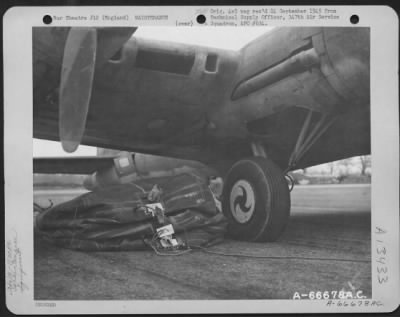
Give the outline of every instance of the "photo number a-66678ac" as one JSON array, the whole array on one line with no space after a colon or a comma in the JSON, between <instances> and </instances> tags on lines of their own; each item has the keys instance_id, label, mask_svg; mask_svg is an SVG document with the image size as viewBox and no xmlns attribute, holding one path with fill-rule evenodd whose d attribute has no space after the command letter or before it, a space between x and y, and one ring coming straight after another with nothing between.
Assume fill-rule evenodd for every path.
<instances>
[{"instance_id":1,"label":"photo number a-66678ac","mask_svg":"<svg viewBox=\"0 0 400 317\"><path fill-rule=\"evenodd\" d=\"M292 298L293 299L308 299L312 300L335 299L363 299L367 297L365 296L364 296L362 291L360 290L354 292L348 291L338 291L335 290L331 291L319 291L299 292L295 292Z\"/></svg>"}]
</instances>

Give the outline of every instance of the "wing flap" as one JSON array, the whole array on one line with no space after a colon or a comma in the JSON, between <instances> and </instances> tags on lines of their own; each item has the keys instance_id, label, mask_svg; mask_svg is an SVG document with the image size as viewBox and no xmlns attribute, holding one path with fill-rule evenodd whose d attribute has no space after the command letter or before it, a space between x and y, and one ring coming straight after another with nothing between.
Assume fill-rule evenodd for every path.
<instances>
[{"instance_id":1,"label":"wing flap","mask_svg":"<svg viewBox=\"0 0 400 317\"><path fill-rule=\"evenodd\" d=\"M91 174L99 170L109 167L113 164L114 157L42 157L38 158L33 158L33 173L54 174Z\"/></svg>"}]
</instances>

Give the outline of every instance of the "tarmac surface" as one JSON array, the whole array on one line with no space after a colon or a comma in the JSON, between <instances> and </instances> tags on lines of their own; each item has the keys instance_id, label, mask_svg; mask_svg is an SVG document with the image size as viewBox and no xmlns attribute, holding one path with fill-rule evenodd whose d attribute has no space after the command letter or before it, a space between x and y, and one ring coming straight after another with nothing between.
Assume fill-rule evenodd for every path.
<instances>
[{"instance_id":1,"label":"tarmac surface","mask_svg":"<svg viewBox=\"0 0 400 317\"><path fill-rule=\"evenodd\" d=\"M123 252L99 252L85 253L56 247L35 236L34 299L39 300L92 300L177 299L292 299L296 292L310 296L310 292L327 291L331 293L343 291L355 293L371 298L371 290L370 229L371 223L371 186L364 185L314 185L296 186L292 193L292 205L290 221L285 232L276 243L253 243L229 240L205 250L194 250L181 256L160 256L151 251ZM47 206L49 198L55 203L70 199L80 194L82 190L70 189L58 190L34 190L34 201Z\"/></svg>"}]
</instances>

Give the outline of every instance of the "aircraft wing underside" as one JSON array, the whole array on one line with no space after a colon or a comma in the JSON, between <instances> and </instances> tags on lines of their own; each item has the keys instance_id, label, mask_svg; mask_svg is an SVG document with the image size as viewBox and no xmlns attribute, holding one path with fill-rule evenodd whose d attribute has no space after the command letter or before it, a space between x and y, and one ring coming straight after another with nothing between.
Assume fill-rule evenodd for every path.
<instances>
[{"instance_id":1,"label":"aircraft wing underside","mask_svg":"<svg viewBox=\"0 0 400 317\"><path fill-rule=\"evenodd\" d=\"M87 113L74 118L60 105L62 92L70 89L71 108L81 101L81 97L74 97L89 88L82 86L63 89L62 69L69 68L64 65L63 56L67 51L68 28L35 28L33 35L33 75L34 91L33 114L33 137L42 139L58 141L69 137L73 139L77 136L61 136L63 120L73 122L72 129L78 129L76 122L85 114L84 131L79 143L92 146L194 159L207 160L204 150L199 149L209 122L206 109L218 104L223 96L219 92L227 82L225 79L230 77L235 70L237 59L233 52L220 52L216 50L203 49L185 45L164 45L133 38L127 41L127 36L136 30L132 28L111 28L97 32L97 54L102 56L96 59L90 98ZM207 59L212 59L216 52L221 54L218 73ZM70 55L79 54L73 51Z\"/></svg>"},{"instance_id":2,"label":"aircraft wing underside","mask_svg":"<svg viewBox=\"0 0 400 317\"><path fill-rule=\"evenodd\" d=\"M74 29L66 28L40 28L33 29L33 137L48 140L61 141L67 151L73 151L79 144L188 159L211 163L219 159L236 160L253 154L250 145L255 140L266 148L270 158L283 168L287 167L307 116L312 114L310 129L317 124L330 126L295 165L299 168L370 152L369 73L369 52L360 50L369 40L369 31L352 29L347 37L343 27L326 31L320 28L281 28L237 51L233 51L143 39L134 37L135 28ZM350 45L355 39L361 39L354 49L338 50L339 45ZM335 119L331 122L319 120L324 114ZM341 73L346 67L357 74ZM354 58L360 58L360 63L354 63ZM349 64L359 68L343 66Z\"/></svg>"}]
</instances>

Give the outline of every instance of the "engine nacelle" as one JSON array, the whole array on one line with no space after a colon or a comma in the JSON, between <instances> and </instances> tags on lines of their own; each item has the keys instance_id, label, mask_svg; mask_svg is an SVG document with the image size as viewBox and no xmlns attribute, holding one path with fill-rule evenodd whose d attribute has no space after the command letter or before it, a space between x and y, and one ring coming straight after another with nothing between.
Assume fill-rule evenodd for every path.
<instances>
[{"instance_id":1,"label":"engine nacelle","mask_svg":"<svg viewBox=\"0 0 400 317\"><path fill-rule=\"evenodd\" d=\"M114 158L114 164L108 168L102 169L87 177L84 182L84 187L89 190L93 190L99 188L110 185L123 184L136 181L142 179L151 178L172 176L190 172L205 178L209 176L216 175L214 171L203 164L195 161L192 161L152 155L144 154L135 154L126 152L122 152L118 156Z\"/></svg>"},{"instance_id":2,"label":"engine nacelle","mask_svg":"<svg viewBox=\"0 0 400 317\"><path fill-rule=\"evenodd\" d=\"M245 46L241 51L242 55L242 61L238 71L239 77L231 97L233 101L240 104L243 118L247 122L269 116L286 108L296 106L320 112L331 113L336 111L341 112L352 110L357 107L361 108L369 107L370 101L369 93L370 71L370 36L368 28L341 28L312 28L278 28L264 35Z\"/></svg>"}]
</instances>

